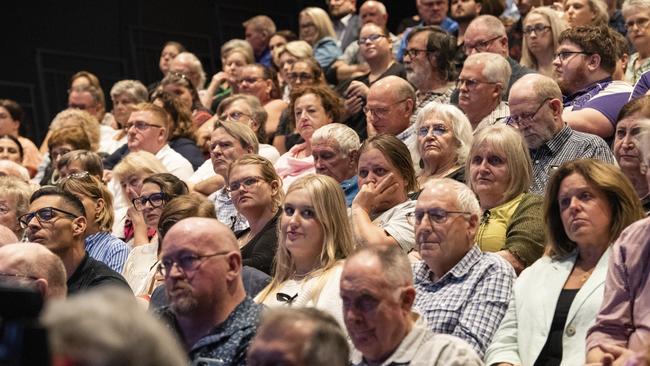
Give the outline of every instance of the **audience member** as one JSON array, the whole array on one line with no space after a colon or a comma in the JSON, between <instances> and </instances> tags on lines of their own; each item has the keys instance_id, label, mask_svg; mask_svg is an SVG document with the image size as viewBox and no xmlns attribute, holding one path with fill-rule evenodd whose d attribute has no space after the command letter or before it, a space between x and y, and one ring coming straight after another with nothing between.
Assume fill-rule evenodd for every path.
<instances>
[{"instance_id":1,"label":"audience member","mask_svg":"<svg viewBox=\"0 0 650 366\"><path fill-rule=\"evenodd\" d=\"M45 301L65 298L67 293L66 276L66 270L60 258L42 245L34 243L22 243L14 242L0 244L0 276L3 285L14 285L23 288L31 288L37 290L42 296Z\"/></svg>"},{"instance_id":2,"label":"audience member","mask_svg":"<svg viewBox=\"0 0 650 366\"><path fill-rule=\"evenodd\" d=\"M258 15L249 19L242 23L244 28L246 41L250 44L253 50L255 58L255 62L269 68L272 66L272 58L271 51L269 48L269 42L271 38L276 32L276 26L272 19L265 15Z\"/></svg>"},{"instance_id":3,"label":"audience member","mask_svg":"<svg viewBox=\"0 0 650 366\"><path fill-rule=\"evenodd\" d=\"M329 0L326 1L336 37L336 43L340 50L344 50L359 37L359 33L361 25L361 18L356 13L356 0Z\"/></svg>"},{"instance_id":4,"label":"audience member","mask_svg":"<svg viewBox=\"0 0 650 366\"><path fill-rule=\"evenodd\" d=\"M44 170L43 175L39 181L39 185L48 185L55 184L60 177L59 173L56 169L60 158L64 155L75 150L92 150L92 146L87 131L79 127L63 127L53 130L48 140L49 159L43 161L48 163Z\"/></svg>"},{"instance_id":5,"label":"audience member","mask_svg":"<svg viewBox=\"0 0 650 366\"><path fill-rule=\"evenodd\" d=\"M608 22L608 17L607 6L603 0L563 0L563 15L564 19L570 28L582 27L583 26L607 26Z\"/></svg>"},{"instance_id":6,"label":"audience member","mask_svg":"<svg viewBox=\"0 0 650 366\"><path fill-rule=\"evenodd\" d=\"M543 75L550 77L554 77L554 70L553 61L555 57L555 52L559 45L559 36L567 27L566 23L561 19L557 11L549 7L538 7L531 10L526 16L523 21L523 37L522 54L520 64L525 67L532 69Z\"/></svg>"},{"instance_id":7,"label":"audience member","mask_svg":"<svg viewBox=\"0 0 650 366\"><path fill-rule=\"evenodd\" d=\"M181 43L173 41L167 41L163 46L160 56L159 61L159 68L164 77L169 73L170 65L172 60L179 54L186 51L185 47ZM150 91L156 88L149 88Z\"/></svg>"},{"instance_id":8,"label":"audience member","mask_svg":"<svg viewBox=\"0 0 650 366\"><path fill-rule=\"evenodd\" d=\"M323 9L316 7L307 7L300 12L299 17L299 35L300 39L307 42L313 49L313 56L326 72L329 68L340 55L341 51L337 42L334 27L328 15ZM351 39L353 40L357 38L355 34Z\"/></svg>"},{"instance_id":9,"label":"audience member","mask_svg":"<svg viewBox=\"0 0 650 366\"><path fill-rule=\"evenodd\" d=\"M86 133L90 142L91 148L88 150L97 151L99 150L101 140L100 133L101 128L97 120L87 112L79 109L71 109L69 108L58 113L51 122L46 136L41 145L40 152L45 155L49 152L49 139L54 130L66 127L78 127L83 129ZM39 174L41 171L41 167L46 163L50 163L43 161L39 167ZM34 178L37 179L38 175Z\"/></svg>"},{"instance_id":10,"label":"audience member","mask_svg":"<svg viewBox=\"0 0 650 366\"><path fill-rule=\"evenodd\" d=\"M8 160L21 165L24 158L24 151L22 146L17 138L11 135L0 135L0 160Z\"/></svg>"},{"instance_id":11,"label":"audience member","mask_svg":"<svg viewBox=\"0 0 650 366\"><path fill-rule=\"evenodd\" d=\"M105 99L104 94L101 88L91 85L81 85L79 86L72 86L68 95L68 108L73 109L77 109L86 111L98 121L103 121L105 110Z\"/></svg>"},{"instance_id":12,"label":"audience member","mask_svg":"<svg viewBox=\"0 0 650 366\"><path fill-rule=\"evenodd\" d=\"M20 104L10 99L0 99L0 135L12 135L18 139L23 149L23 158L22 165L28 169L31 176L35 175L38 167L41 162L42 157L35 144L30 139L20 136L19 130L21 124L25 119L25 114Z\"/></svg>"},{"instance_id":13,"label":"audience member","mask_svg":"<svg viewBox=\"0 0 650 366\"><path fill-rule=\"evenodd\" d=\"M127 142L127 134L124 128L135 105L141 103L148 101L148 92L146 88L140 81L134 80L121 80L114 84L110 91L113 107L112 114L114 118L114 124L111 126L114 130L110 133L102 133L99 151L110 154ZM102 126L102 131L109 126Z\"/></svg>"},{"instance_id":14,"label":"audience member","mask_svg":"<svg viewBox=\"0 0 650 366\"><path fill-rule=\"evenodd\" d=\"M285 46L278 47L274 52L274 56L278 61L280 85L282 90L282 98L285 102L289 102L290 82L289 73L294 62L298 60L313 57L313 49L307 42L298 40L288 42Z\"/></svg>"},{"instance_id":15,"label":"audience member","mask_svg":"<svg viewBox=\"0 0 650 366\"><path fill-rule=\"evenodd\" d=\"M625 26L627 30L627 35L633 46L636 51L629 57L627 70L625 72L625 80L633 84L637 82L643 73L650 70L650 46L647 39L650 34L648 27L650 20L650 2L643 0L628 0L623 3L622 12L625 22Z\"/></svg>"},{"instance_id":16,"label":"audience member","mask_svg":"<svg viewBox=\"0 0 650 366\"><path fill-rule=\"evenodd\" d=\"M9 160L0 160L0 176L10 176L18 178L26 183L30 183L30 175L28 170L24 166Z\"/></svg>"},{"instance_id":17,"label":"audience member","mask_svg":"<svg viewBox=\"0 0 650 366\"><path fill-rule=\"evenodd\" d=\"M191 127L198 128L212 116L208 109L203 106L200 99L199 94L197 90L189 79L185 75L177 73L169 73L166 77L161 80L156 93L150 98L155 105L157 99L160 99L160 92L165 92L174 97L179 101L180 106L190 111L191 115ZM180 123L176 119L172 118L173 125ZM170 140L175 137L177 136L170 136Z\"/></svg>"},{"instance_id":18,"label":"audience member","mask_svg":"<svg viewBox=\"0 0 650 366\"><path fill-rule=\"evenodd\" d=\"M464 40L464 34L471 21L481 14L484 14L483 7L483 1L467 0L452 0L450 3L450 11L449 13L451 18L458 23L458 32L456 36L458 46L462 47Z\"/></svg>"},{"instance_id":19,"label":"audience member","mask_svg":"<svg viewBox=\"0 0 650 366\"><path fill-rule=\"evenodd\" d=\"M169 71L165 76L174 73L183 75L187 77L197 91L203 90L206 79L206 75L201 62L195 54L186 51L183 51L174 57L169 64Z\"/></svg>"},{"instance_id":20,"label":"audience member","mask_svg":"<svg viewBox=\"0 0 650 366\"><path fill-rule=\"evenodd\" d=\"M18 178L10 176L2 176L0 179L0 225L4 226L11 230L15 235L19 239L23 237L24 229L20 223L19 218L28 212L30 198L33 192L33 188L26 182Z\"/></svg>"},{"instance_id":21,"label":"audience member","mask_svg":"<svg viewBox=\"0 0 650 366\"><path fill-rule=\"evenodd\" d=\"M205 92L201 95L201 99L204 106L212 110L216 110L222 100L227 97L237 92L237 79L239 76L239 72L243 66L254 63L254 56L252 46L247 42L240 39L232 39L221 46L221 58L222 70L213 76L209 85Z\"/></svg>"},{"instance_id":22,"label":"audience member","mask_svg":"<svg viewBox=\"0 0 650 366\"><path fill-rule=\"evenodd\" d=\"M85 172L97 178L101 181L103 177L103 172L102 159L97 153L85 150L74 150L61 156L56 167L59 173L61 179L65 178L76 173L81 173Z\"/></svg>"}]
</instances>

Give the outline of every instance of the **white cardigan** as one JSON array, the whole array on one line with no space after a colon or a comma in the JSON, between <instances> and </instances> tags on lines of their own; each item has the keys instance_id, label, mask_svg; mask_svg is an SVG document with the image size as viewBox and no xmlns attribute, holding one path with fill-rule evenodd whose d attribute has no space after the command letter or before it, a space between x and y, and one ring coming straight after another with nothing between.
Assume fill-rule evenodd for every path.
<instances>
[{"instance_id":1,"label":"white cardigan","mask_svg":"<svg viewBox=\"0 0 650 366\"><path fill-rule=\"evenodd\" d=\"M561 260L554 260L547 256L541 258L523 272L515 283L514 294L506 314L485 355L486 366L503 362L519 365L533 365L538 357L547 339L560 293L574 266L577 256L575 252L573 255ZM562 366L584 365L585 361L586 332L594 323L602 302L610 248L600 258L592 274L576 295L570 307L562 338L562 347L563 351Z\"/></svg>"}]
</instances>

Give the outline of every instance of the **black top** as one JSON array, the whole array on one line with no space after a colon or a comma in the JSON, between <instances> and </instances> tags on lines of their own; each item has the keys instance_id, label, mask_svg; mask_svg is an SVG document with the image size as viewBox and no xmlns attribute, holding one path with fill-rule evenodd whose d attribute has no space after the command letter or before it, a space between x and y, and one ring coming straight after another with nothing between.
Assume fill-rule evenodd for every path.
<instances>
[{"instance_id":1,"label":"black top","mask_svg":"<svg viewBox=\"0 0 650 366\"><path fill-rule=\"evenodd\" d=\"M274 217L266 223L262 230L240 249L244 266L250 266L259 270L271 276L273 262L278 243L278 232L277 228L279 218L282 211L278 209ZM251 228L234 233L238 239L248 233Z\"/></svg>"},{"instance_id":2,"label":"black top","mask_svg":"<svg viewBox=\"0 0 650 366\"><path fill-rule=\"evenodd\" d=\"M77 268L67 281L67 294L70 295L95 287L112 285L122 287L132 291L124 278L119 274L103 263L92 258L86 252L85 256Z\"/></svg>"},{"instance_id":3,"label":"black top","mask_svg":"<svg viewBox=\"0 0 650 366\"><path fill-rule=\"evenodd\" d=\"M562 338L570 307L579 289L563 289L560 294L556 307L549 334L546 342L535 363L535 366L559 366L562 360Z\"/></svg>"},{"instance_id":4,"label":"black top","mask_svg":"<svg viewBox=\"0 0 650 366\"><path fill-rule=\"evenodd\" d=\"M194 140L184 137L179 137L173 139L169 141L169 145L172 149L178 153L186 159L191 163L194 170L197 170L205 161L203 154L199 148Z\"/></svg>"}]
</instances>

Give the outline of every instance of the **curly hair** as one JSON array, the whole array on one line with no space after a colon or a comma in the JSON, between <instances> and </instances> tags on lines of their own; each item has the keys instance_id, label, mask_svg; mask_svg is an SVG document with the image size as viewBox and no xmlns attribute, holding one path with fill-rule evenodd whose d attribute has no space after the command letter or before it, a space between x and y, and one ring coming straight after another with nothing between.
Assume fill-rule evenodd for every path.
<instances>
[{"instance_id":1,"label":"curly hair","mask_svg":"<svg viewBox=\"0 0 650 366\"><path fill-rule=\"evenodd\" d=\"M184 137L193 140L195 139L194 130L194 125L192 119L191 111L186 108L180 100L170 93L163 91L159 91L154 94L154 101L159 100L162 105L161 107L168 113L171 118L172 126L171 130L169 133L169 139Z\"/></svg>"},{"instance_id":2,"label":"curly hair","mask_svg":"<svg viewBox=\"0 0 650 366\"><path fill-rule=\"evenodd\" d=\"M613 34L614 30L606 26L584 26L567 29L561 33L558 41L560 44L566 41L575 44L588 54L595 54L599 55L601 59L600 63L600 67L609 73L613 73L615 69L616 65L618 50L618 45Z\"/></svg>"},{"instance_id":3,"label":"curly hair","mask_svg":"<svg viewBox=\"0 0 650 366\"><path fill-rule=\"evenodd\" d=\"M333 122L340 122L344 113L344 102L340 97L327 86L313 85L293 89L290 95L290 104L288 108L289 113L288 114L290 131L294 131L296 124L295 116L293 112L295 107L296 100L306 94L313 94L319 98L322 106L327 113L329 113L332 118Z\"/></svg>"}]
</instances>

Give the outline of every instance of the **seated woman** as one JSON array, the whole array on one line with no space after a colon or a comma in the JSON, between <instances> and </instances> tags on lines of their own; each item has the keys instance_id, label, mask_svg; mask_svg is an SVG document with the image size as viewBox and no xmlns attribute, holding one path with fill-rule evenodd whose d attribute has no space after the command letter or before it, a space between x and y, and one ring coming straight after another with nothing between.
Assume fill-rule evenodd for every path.
<instances>
[{"instance_id":1,"label":"seated woman","mask_svg":"<svg viewBox=\"0 0 650 366\"><path fill-rule=\"evenodd\" d=\"M91 145L87 133L79 127L64 127L53 131L48 140L49 159L45 159L49 162L39 183L41 186L46 185L56 184L59 178L59 174L56 168L59 159L68 152L75 150L91 150Z\"/></svg>"},{"instance_id":2,"label":"seated woman","mask_svg":"<svg viewBox=\"0 0 650 366\"><path fill-rule=\"evenodd\" d=\"M313 57L313 49L307 42L298 40L288 42L286 45L278 47L273 51L273 57L279 68L278 76L278 80L282 93L282 99L288 103L290 94L289 73L293 65L297 60L309 58Z\"/></svg>"},{"instance_id":3,"label":"seated woman","mask_svg":"<svg viewBox=\"0 0 650 366\"><path fill-rule=\"evenodd\" d=\"M131 249L126 243L111 234L114 219L113 200L112 196L102 181L88 172L83 171L69 175L59 181L58 186L78 197L84 206L87 225L85 233L85 248L91 257L104 263L120 274Z\"/></svg>"},{"instance_id":4,"label":"seated woman","mask_svg":"<svg viewBox=\"0 0 650 366\"><path fill-rule=\"evenodd\" d=\"M604 286L610 252L609 247L625 227L642 217L642 210L633 188L629 182L615 166L593 160L577 160L562 165L553 175L548 184L544 212L549 239L548 256L544 256L523 272L514 285L514 295L506 314L485 356L486 365L585 365L585 339L588 329L593 325L603 300Z\"/></svg>"},{"instance_id":5,"label":"seated woman","mask_svg":"<svg viewBox=\"0 0 650 366\"><path fill-rule=\"evenodd\" d=\"M0 99L0 119L4 119L3 126L4 126L0 133L12 135L17 138L23 149L23 161L19 163L28 169L30 176L34 176L40 163L41 163L42 157L37 147L31 140L20 135L19 131L21 123L24 119L24 112L20 104L13 100L9 99Z\"/></svg>"},{"instance_id":6,"label":"seated woman","mask_svg":"<svg viewBox=\"0 0 650 366\"><path fill-rule=\"evenodd\" d=\"M430 179L437 178L449 178L465 183L465 176L464 167L472 141L472 127L468 119L461 110L452 105L431 102L420 111L416 117L415 128L417 135L417 149L421 159L419 164L422 169L417 178L420 186Z\"/></svg>"},{"instance_id":7,"label":"seated woman","mask_svg":"<svg viewBox=\"0 0 650 366\"><path fill-rule=\"evenodd\" d=\"M102 158L96 153L85 150L74 150L68 153L67 153L60 158L57 164L57 169L61 179L73 174L86 172L102 181L103 173Z\"/></svg>"},{"instance_id":8,"label":"seated woman","mask_svg":"<svg viewBox=\"0 0 650 366\"><path fill-rule=\"evenodd\" d=\"M325 10L317 7L307 7L300 12L299 17L299 38L312 46L313 50L313 55L325 72L336 61L341 54L341 51L336 42L336 34L331 19Z\"/></svg>"},{"instance_id":9,"label":"seated woman","mask_svg":"<svg viewBox=\"0 0 650 366\"><path fill-rule=\"evenodd\" d=\"M127 143L127 133L125 127L133 107L137 104L146 102L150 99L147 89L140 81L134 80L121 80L114 84L110 91L113 107L112 113L114 121L112 133L106 132L109 126L101 126L102 136L99 151L106 153L110 155L117 149Z\"/></svg>"},{"instance_id":10,"label":"seated woman","mask_svg":"<svg viewBox=\"0 0 650 366\"><path fill-rule=\"evenodd\" d=\"M351 206L351 218L355 241L359 245L384 245L388 244L397 245L406 253L412 250L415 244L414 228L407 220L407 214L414 211L416 202L409 199L408 194L417 190L417 184L411 156L405 144L392 135L380 134L371 137L363 143L359 151L359 159L357 171L359 191Z\"/></svg>"},{"instance_id":11,"label":"seated woman","mask_svg":"<svg viewBox=\"0 0 650 366\"><path fill-rule=\"evenodd\" d=\"M158 91L164 91L178 98L185 107L191 111L191 120L194 128L198 128L212 116L209 110L202 105L196 88L188 78L184 74L170 73L161 82ZM155 100L155 95L153 99Z\"/></svg>"},{"instance_id":12,"label":"seated woman","mask_svg":"<svg viewBox=\"0 0 650 366\"><path fill-rule=\"evenodd\" d=\"M504 257L518 273L541 257L544 251L545 239L542 211L543 197L527 193L532 179L532 168L527 145L518 131L504 124L498 124L485 127L476 132L465 167L469 187L477 194L483 215L475 239L480 249L485 252L496 252Z\"/></svg>"},{"instance_id":13,"label":"seated woman","mask_svg":"<svg viewBox=\"0 0 650 366\"><path fill-rule=\"evenodd\" d=\"M650 4L644 1L636 0L628 0L623 3L622 12L623 16L628 24L633 24L637 26L628 26L628 37L636 52L631 55L628 62L628 66L625 72L625 81L634 84L638 81L642 74L650 69L650 46L647 40L649 34L647 20L650 19Z\"/></svg>"},{"instance_id":14,"label":"seated woman","mask_svg":"<svg viewBox=\"0 0 650 366\"><path fill-rule=\"evenodd\" d=\"M24 151L22 146L19 140L15 137L11 135L2 135L0 138L0 160L9 160L22 165L24 155Z\"/></svg>"},{"instance_id":15,"label":"seated woman","mask_svg":"<svg viewBox=\"0 0 650 366\"><path fill-rule=\"evenodd\" d=\"M29 201L34 189L29 184L18 178L10 176L0 176L0 224L12 230L19 240L23 237L24 230L17 219L29 211Z\"/></svg>"},{"instance_id":16,"label":"seated woman","mask_svg":"<svg viewBox=\"0 0 650 366\"><path fill-rule=\"evenodd\" d=\"M278 174L283 180L283 184L287 187L296 179L303 175L315 172L311 144L311 139L314 132L320 127L330 123L340 121L343 111L343 102L337 95L326 86L308 86L292 91L290 108L290 130L296 130L304 142L294 146L279 158L275 165Z\"/></svg>"},{"instance_id":17,"label":"seated woman","mask_svg":"<svg viewBox=\"0 0 650 366\"><path fill-rule=\"evenodd\" d=\"M204 106L210 110L215 111L223 99L233 94L237 93L237 82L241 68L246 65L254 63L254 57L253 50L250 44L244 40L240 39L233 39L223 44L220 51L222 70L213 76L209 85L201 96L201 100Z\"/></svg>"},{"instance_id":18,"label":"seated woman","mask_svg":"<svg viewBox=\"0 0 650 366\"><path fill-rule=\"evenodd\" d=\"M553 78L554 67L553 62L555 55L555 51L559 45L558 41L560 33L567 28L565 21L561 19L559 13L549 7L535 7L528 13L523 21L523 35L521 65L537 71L539 73Z\"/></svg>"},{"instance_id":19,"label":"seated woman","mask_svg":"<svg viewBox=\"0 0 650 366\"><path fill-rule=\"evenodd\" d=\"M258 155L245 155L230 164L227 188L237 212L245 217L250 227L235 234L239 242L244 265L253 267L270 275L278 241L277 227L278 220L281 214L281 209L284 193L282 189L282 182L270 161Z\"/></svg>"},{"instance_id":20,"label":"seated woman","mask_svg":"<svg viewBox=\"0 0 650 366\"><path fill-rule=\"evenodd\" d=\"M607 4L602 0L563 0L563 20L567 22L568 27L573 28L583 26L607 26L609 18Z\"/></svg>"},{"instance_id":21,"label":"seated woman","mask_svg":"<svg viewBox=\"0 0 650 366\"><path fill-rule=\"evenodd\" d=\"M298 179L289 188L283 204L283 213L280 220L279 241L275 261L274 276L271 283L255 298L256 302L271 306L300 306L315 307L332 315L343 325L342 303L339 293L339 284L343 261L353 250L353 240L346 212L345 200L337 182L328 176L309 174Z\"/></svg>"},{"instance_id":22,"label":"seated woman","mask_svg":"<svg viewBox=\"0 0 650 366\"><path fill-rule=\"evenodd\" d=\"M155 265L158 259L158 251L159 242L157 234L149 240L147 228L157 229L161 213L165 204L174 198L188 193L188 189L185 183L172 174L163 173L153 175L144 179L140 195L132 201L134 208L141 214L131 216L134 226L133 250L129 254L122 273L136 295L149 294L153 291L153 284L149 286L152 277L155 272Z\"/></svg>"},{"instance_id":23,"label":"seated woman","mask_svg":"<svg viewBox=\"0 0 650 366\"><path fill-rule=\"evenodd\" d=\"M238 85L240 93L257 97L259 101L263 106L268 115L265 127L265 135L271 138L276 132L282 112L288 107L288 103L282 101L279 87L275 74L271 69L259 64L246 65L241 69L238 81ZM269 142L265 139L259 142Z\"/></svg>"},{"instance_id":24,"label":"seated woman","mask_svg":"<svg viewBox=\"0 0 650 366\"><path fill-rule=\"evenodd\" d=\"M172 60L179 54L187 51L185 47L181 43L173 41L167 41L163 46L160 54L159 61L159 68L162 74L163 78L169 73ZM147 86L148 93L150 94L154 92L158 86L160 81L159 80Z\"/></svg>"}]
</instances>

